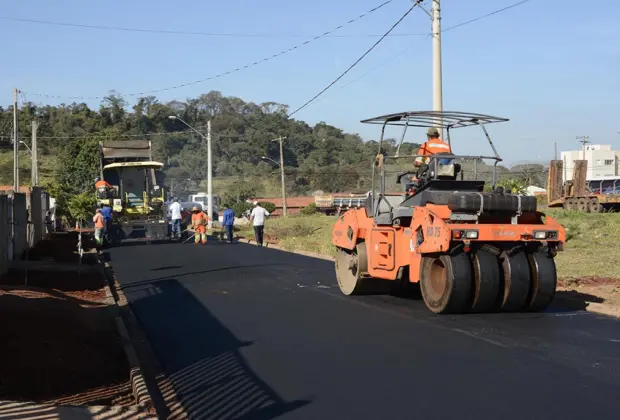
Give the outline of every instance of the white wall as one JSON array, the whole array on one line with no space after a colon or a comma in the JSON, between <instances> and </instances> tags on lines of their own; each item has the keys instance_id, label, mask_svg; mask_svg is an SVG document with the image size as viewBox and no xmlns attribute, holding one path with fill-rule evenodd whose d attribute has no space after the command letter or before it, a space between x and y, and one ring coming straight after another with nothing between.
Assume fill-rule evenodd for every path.
<instances>
[{"instance_id":1,"label":"white wall","mask_svg":"<svg viewBox=\"0 0 620 420\"><path fill-rule=\"evenodd\" d=\"M611 177L620 176L619 169L620 151L612 151L610 145L587 145L585 153L585 158L588 162L588 166L586 180L595 180L607 177ZM584 160L584 154L583 150L561 152L560 159L564 162L563 179L564 181L572 179L574 164L574 160Z\"/></svg>"}]
</instances>

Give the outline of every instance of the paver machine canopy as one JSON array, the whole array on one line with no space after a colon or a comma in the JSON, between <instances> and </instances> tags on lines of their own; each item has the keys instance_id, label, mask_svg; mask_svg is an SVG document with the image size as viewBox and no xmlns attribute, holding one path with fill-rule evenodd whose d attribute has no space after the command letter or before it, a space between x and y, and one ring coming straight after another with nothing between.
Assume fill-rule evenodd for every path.
<instances>
[{"instance_id":1,"label":"paver machine canopy","mask_svg":"<svg viewBox=\"0 0 620 420\"><path fill-rule=\"evenodd\" d=\"M540 311L548 307L554 296L557 279L554 257L565 241L565 230L555 220L538 211L535 197L515 195L496 187L497 165L501 161L485 125L509 120L487 115L459 112L417 111L391 114L361 121L382 125L379 153L372 165L372 189L363 209L348 210L334 223L332 241L337 249L335 268L341 291L347 295L366 293L385 293L418 283L427 308L436 313L449 313L503 311ZM446 140L452 147L451 132L454 128L478 126L492 149L492 155L461 155L450 152L428 156L418 155L400 156L400 148L409 127L442 128L446 133ZM387 165L391 162L413 162L418 156L431 159L418 170L396 173L396 181L402 188L402 193L392 194L386 192ZM394 156L381 154L385 130L388 125L403 126L403 133ZM477 166L491 160L491 187L485 189L485 181Z\"/></svg>"},{"instance_id":2,"label":"paver machine canopy","mask_svg":"<svg viewBox=\"0 0 620 420\"><path fill-rule=\"evenodd\" d=\"M101 179L107 182L110 187L100 187L97 191L98 202L110 205L115 213L115 220L123 237L127 239L162 239L167 236L168 230L163 207L165 196L163 186L163 179L161 171L163 164L152 160L151 142L147 140L132 140L130 141L105 141L100 143L100 152L101 156L100 165Z\"/></svg>"}]
</instances>

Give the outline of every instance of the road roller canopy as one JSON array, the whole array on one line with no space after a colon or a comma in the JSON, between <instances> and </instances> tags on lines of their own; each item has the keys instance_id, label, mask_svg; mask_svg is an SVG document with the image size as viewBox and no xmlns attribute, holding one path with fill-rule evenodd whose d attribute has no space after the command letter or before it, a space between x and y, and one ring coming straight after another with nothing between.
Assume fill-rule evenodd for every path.
<instances>
[{"instance_id":1,"label":"road roller canopy","mask_svg":"<svg viewBox=\"0 0 620 420\"><path fill-rule=\"evenodd\" d=\"M510 121L504 118L481 114L474 113L447 111L412 111L410 112L403 112L385 115L373 118L362 120L361 123L391 125L429 128L433 127L450 129L455 128Z\"/></svg>"}]
</instances>

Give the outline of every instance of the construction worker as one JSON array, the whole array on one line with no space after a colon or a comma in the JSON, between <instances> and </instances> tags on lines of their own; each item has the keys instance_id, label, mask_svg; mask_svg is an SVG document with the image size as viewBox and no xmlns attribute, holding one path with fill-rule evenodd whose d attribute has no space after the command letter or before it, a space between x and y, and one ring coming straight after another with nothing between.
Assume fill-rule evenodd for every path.
<instances>
[{"instance_id":1,"label":"construction worker","mask_svg":"<svg viewBox=\"0 0 620 420\"><path fill-rule=\"evenodd\" d=\"M103 232L103 237L108 241L110 241L112 231L113 213L111 207L103 203L101 203L100 207L102 215L104 219L104 224L105 224Z\"/></svg>"},{"instance_id":2,"label":"construction worker","mask_svg":"<svg viewBox=\"0 0 620 420\"><path fill-rule=\"evenodd\" d=\"M195 205L192 209L191 226L189 228L195 232L195 245L202 241L202 245L207 243L207 225L209 220L211 220L204 212L202 209Z\"/></svg>"},{"instance_id":3,"label":"construction worker","mask_svg":"<svg viewBox=\"0 0 620 420\"><path fill-rule=\"evenodd\" d=\"M173 202L170 206L171 222L172 232L172 236L177 239L181 237L181 230L182 212L183 210L181 205L179 202L178 198L175 198Z\"/></svg>"},{"instance_id":4,"label":"construction worker","mask_svg":"<svg viewBox=\"0 0 620 420\"><path fill-rule=\"evenodd\" d=\"M256 201L253 202L254 207L251 213L250 217L250 221L252 221L255 235L255 239L257 243L257 246L261 247L263 246L264 228L265 218L271 214Z\"/></svg>"},{"instance_id":5,"label":"construction worker","mask_svg":"<svg viewBox=\"0 0 620 420\"><path fill-rule=\"evenodd\" d=\"M102 234L104 230L105 226L105 223L101 208L98 208L94 217L93 216L93 220L95 227L95 238L97 245L101 246L103 243L103 239Z\"/></svg>"},{"instance_id":6,"label":"construction worker","mask_svg":"<svg viewBox=\"0 0 620 420\"><path fill-rule=\"evenodd\" d=\"M235 215L233 210L229 206L224 206L225 210L223 216L222 223L226 231L227 237L227 243L233 243L233 237L234 221Z\"/></svg>"},{"instance_id":7,"label":"construction worker","mask_svg":"<svg viewBox=\"0 0 620 420\"><path fill-rule=\"evenodd\" d=\"M423 155L415 158L414 166L419 167L430 162L431 156L440 153L452 153L450 145L440 139L439 130L436 128L429 128L427 132L427 140L418 150L416 155Z\"/></svg>"}]
</instances>

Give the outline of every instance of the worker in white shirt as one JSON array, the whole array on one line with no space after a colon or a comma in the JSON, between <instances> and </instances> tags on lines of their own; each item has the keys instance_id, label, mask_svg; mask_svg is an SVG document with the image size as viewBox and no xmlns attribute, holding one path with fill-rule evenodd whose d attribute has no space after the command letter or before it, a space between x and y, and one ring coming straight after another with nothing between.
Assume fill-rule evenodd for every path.
<instances>
[{"instance_id":1,"label":"worker in white shirt","mask_svg":"<svg viewBox=\"0 0 620 420\"><path fill-rule=\"evenodd\" d=\"M250 219L253 223L254 231L255 235L255 239L259 247L263 247L263 242L264 228L265 218L271 214L267 210L260 206L258 202L254 201L253 203L254 207L250 215Z\"/></svg>"},{"instance_id":2,"label":"worker in white shirt","mask_svg":"<svg viewBox=\"0 0 620 420\"><path fill-rule=\"evenodd\" d=\"M171 204L169 209L171 214L172 230L172 236L177 239L180 238L181 234L182 207L177 198L175 198L173 203Z\"/></svg>"}]
</instances>

